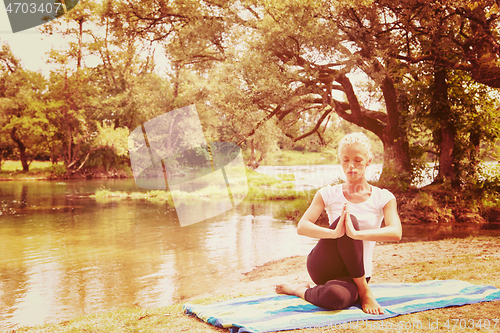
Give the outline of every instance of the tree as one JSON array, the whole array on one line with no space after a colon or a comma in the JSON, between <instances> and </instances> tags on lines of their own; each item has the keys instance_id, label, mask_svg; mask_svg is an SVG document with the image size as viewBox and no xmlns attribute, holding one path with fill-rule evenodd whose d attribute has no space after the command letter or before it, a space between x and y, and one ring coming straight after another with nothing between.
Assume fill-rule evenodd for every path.
<instances>
[{"instance_id":1,"label":"tree","mask_svg":"<svg viewBox=\"0 0 500 333\"><path fill-rule=\"evenodd\" d=\"M465 155L472 155L481 142L495 140L494 136L484 134L491 133L492 124L479 119L491 118L493 109L489 106L485 109L482 105L491 105L488 89L472 82L474 81L495 88L500 87L500 61L498 29L499 25L498 4L493 1L456 1L438 1L375 1L376 5L388 16L392 18L391 24L374 31L375 36L381 36L386 45L397 45L389 55L396 61L401 61L408 69L408 78L413 80L413 85L420 85L425 81L431 88L429 105L432 122L427 124L433 129L434 141L437 146L436 152L439 156L439 172L436 182L443 182L446 178L456 185L463 184L465 180L463 176L466 172L471 179L477 179L477 173L469 173L470 170L477 169L476 161L469 164L460 162ZM435 78L429 81L424 75L431 75ZM463 144L472 141L476 144ZM373 43L375 47L384 46ZM456 96L451 96L452 90Z\"/></svg>"},{"instance_id":2,"label":"tree","mask_svg":"<svg viewBox=\"0 0 500 333\"><path fill-rule=\"evenodd\" d=\"M34 72L22 69L18 61L13 55L7 45L3 43L0 55L1 64L0 71L0 111L1 115L0 130L3 136L9 136L14 143L19 152L19 156L24 172L29 171L29 160L36 155L43 155L47 154L45 144L50 141L53 134L53 130L45 114L45 110L48 105L43 96L43 92L46 86L45 80L41 74ZM9 150L9 145L3 138L4 150Z\"/></svg>"},{"instance_id":3,"label":"tree","mask_svg":"<svg viewBox=\"0 0 500 333\"><path fill-rule=\"evenodd\" d=\"M441 134L445 131L450 133L446 144L440 143L440 160L442 159L443 152L448 152L447 157L450 161L441 161L439 167L440 172L437 178L436 183L448 180L456 187L461 186L470 189L471 185L475 186L479 180L480 163L484 156L480 149L482 144L493 143L500 136L498 111L500 106L494 90L480 83L476 82L469 73L465 73L459 70L447 72L444 78L447 98L445 107L440 109L447 114L439 116L441 123L446 122L442 127Z\"/></svg>"},{"instance_id":4,"label":"tree","mask_svg":"<svg viewBox=\"0 0 500 333\"><path fill-rule=\"evenodd\" d=\"M498 1L490 0L479 0L469 1L463 0L441 1L432 0L412 1L392 1L383 0L374 2L394 19L391 27L391 31L400 31L402 37L398 43L402 46L397 52L393 53L393 57L411 64L420 62L424 62L446 68L469 72L475 81L489 86L493 88L500 88L500 38L498 31L500 20Z\"/></svg>"},{"instance_id":5,"label":"tree","mask_svg":"<svg viewBox=\"0 0 500 333\"><path fill-rule=\"evenodd\" d=\"M415 168L412 164L415 148L409 145L414 134L415 106L409 103L416 100L408 93L421 81L427 82L433 90L430 100L431 108L441 127L439 133L435 132L439 147L440 169L447 176L459 174L453 148L460 136L456 136L452 118L456 109L447 107L449 95L447 91L446 74L451 68L469 71L475 80L495 87L498 35L495 31L498 27L497 6L490 1L469 3L460 1L450 1L445 5L438 1L378 1L354 4L347 1L336 5L329 1L314 3L291 1L261 3L249 1L245 2L254 14L247 25L263 33L254 45L254 49L267 49L286 66L285 70L301 72L302 76L293 83L297 85L295 96L303 95L308 107L324 107L323 120L331 107L343 118L375 133L384 143L384 172L381 178L386 181L392 173L406 180ZM348 74L356 68L364 72L377 86L385 103L385 112L372 112L362 105ZM331 93L335 90L343 91L347 101L335 99ZM433 81L423 79L419 69L435 77ZM314 133L320 127L317 121L309 134ZM292 115L301 109L292 107ZM415 66L421 63L425 66Z\"/></svg>"},{"instance_id":6,"label":"tree","mask_svg":"<svg viewBox=\"0 0 500 333\"><path fill-rule=\"evenodd\" d=\"M53 144L70 172L80 171L88 161L95 165L97 161L92 161L93 158L103 161L103 154L114 154L120 156L117 152L95 142L103 130L97 124L112 122L115 130L135 128L145 121L163 112L164 97L162 93L163 82L154 72L153 50L132 37L121 33L120 22L113 22L107 14L111 2L102 4L90 0L81 2L79 6L60 19L52 21L44 25L42 31L47 34L59 34L73 40L60 50L54 49L50 52L50 61L60 66L51 73L51 88L48 94L51 101L60 103L53 113L51 120L58 129ZM100 149L107 152L97 153Z\"/></svg>"},{"instance_id":7,"label":"tree","mask_svg":"<svg viewBox=\"0 0 500 333\"><path fill-rule=\"evenodd\" d=\"M241 66L232 73L242 72L243 76L230 92L234 97L236 89L241 89L253 97L243 99L248 102L238 109L245 110L254 128L238 135L247 136L238 141L241 144L272 118L277 120L284 134L294 142L316 135L321 143L325 142L320 129L325 128L332 112L376 134L385 145L385 176L392 170L408 179L411 173L411 165L404 117L407 107L404 98L400 99L396 86L399 79L392 76L393 62L383 63L388 58L385 52L375 52L367 47L361 39L353 40L366 27L346 26L344 20L354 20L349 10L345 10L344 3L337 4L330 1L298 1L294 0L258 2L253 0L228 2L179 0L174 2L160 1L138 6L135 2L121 3L114 3L113 22L127 22L127 34L165 43L174 63L181 67L187 64L200 67L223 61L232 62L234 66ZM384 111L370 110L361 104L349 75L355 68L363 70L367 76L378 84L382 92L386 107ZM344 92L346 99L334 97L334 90ZM371 12L360 4L356 9L364 10L366 14ZM363 50L363 55L356 48ZM235 101L234 105L242 104Z\"/></svg>"}]
</instances>

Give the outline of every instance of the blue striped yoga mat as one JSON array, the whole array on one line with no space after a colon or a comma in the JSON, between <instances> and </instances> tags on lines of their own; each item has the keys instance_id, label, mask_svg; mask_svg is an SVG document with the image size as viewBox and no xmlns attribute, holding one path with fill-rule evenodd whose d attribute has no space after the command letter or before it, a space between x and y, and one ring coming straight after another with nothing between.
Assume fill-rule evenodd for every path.
<instances>
[{"instance_id":1,"label":"blue striped yoga mat","mask_svg":"<svg viewBox=\"0 0 500 333\"><path fill-rule=\"evenodd\" d=\"M295 296L272 294L238 298L206 305L184 304L184 311L189 314L194 314L202 320L217 327L232 329L230 333L257 332L271 332L275 331L328 326L342 328L351 328L380 327L367 320L379 320L415 312L451 306L457 306L488 301L500 301L500 289L490 286L473 285L467 282L454 280L436 280L417 283L394 283L374 284L370 285L372 291L378 302L384 309L384 315L373 315L365 314L359 306L352 306L343 310L331 311L315 306ZM429 323L422 323L423 328L427 327Z\"/></svg>"}]
</instances>

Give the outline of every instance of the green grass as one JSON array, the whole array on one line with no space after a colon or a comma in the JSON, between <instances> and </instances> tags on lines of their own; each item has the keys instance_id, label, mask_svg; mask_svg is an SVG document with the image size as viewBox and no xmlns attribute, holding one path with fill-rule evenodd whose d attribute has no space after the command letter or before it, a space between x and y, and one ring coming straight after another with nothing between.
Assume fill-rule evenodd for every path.
<instances>
[{"instance_id":1,"label":"green grass","mask_svg":"<svg viewBox=\"0 0 500 333\"><path fill-rule=\"evenodd\" d=\"M242 182L235 186L231 186L233 197L239 198L243 198L248 189L247 200L292 200L302 198L311 198L315 191L297 191L294 184L282 179L293 180L295 175L287 174L280 174L278 178L263 174L250 169L246 169L247 180L248 188ZM153 202L164 203L165 201L173 206L172 196L179 199L189 200L192 199L219 200L228 197L227 189L211 185L197 191L189 192L177 190L168 191L158 190L143 192L131 192L113 191L103 188L96 191L92 197L101 202L108 202L112 200L122 200L127 198L134 199L141 199Z\"/></svg>"},{"instance_id":2,"label":"green grass","mask_svg":"<svg viewBox=\"0 0 500 333\"><path fill-rule=\"evenodd\" d=\"M61 162L53 165L50 161L32 161L29 166L29 171L25 173L22 170L22 165L20 161L6 160L2 162L0 173L0 178L15 180L32 179L51 179L66 172L63 163Z\"/></svg>"},{"instance_id":3,"label":"green grass","mask_svg":"<svg viewBox=\"0 0 500 333\"><path fill-rule=\"evenodd\" d=\"M4 160L6 161L2 161L2 166L1 171L4 172L21 172L22 170L22 166L21 161L20 161ZM33 172L37 172L50 170L53 164L49 161L32 161L29 165L29 170ZM58 162L57 165L63 165L63 162Z\"/></svg>"},{"instance_id":4,"label":"green grass","mask_svg":"<svg viewBox=\"0 0 500 333\"><path fill-rule=\"evenodd\" d=\"M278 174L275 176L283 181L294 181L295 179L295 175L293 174L285 174L281 173L283 174Z\"/></svg>"},{"instance_id":5,"label":"green grass","mask_svg":"<svg viewBox=\"0 0 500 333\"><path fill-rule=\"evenodd\" d=\"M184 314L181 303L164 307L141 309L142 308L128 309L122 309L83 316L53 324L48 324L31 327L25 327L17 329L16 332L125 332L170 332L174 333L181 332L228 332L227 329L221 329L213 327L207 327L207 324ZM233 296L222 295L197 299L189 302L195 304L207 304L230 299L234 297L244 297L250 295L241 293Z\"/></svg>"}]
</instances>

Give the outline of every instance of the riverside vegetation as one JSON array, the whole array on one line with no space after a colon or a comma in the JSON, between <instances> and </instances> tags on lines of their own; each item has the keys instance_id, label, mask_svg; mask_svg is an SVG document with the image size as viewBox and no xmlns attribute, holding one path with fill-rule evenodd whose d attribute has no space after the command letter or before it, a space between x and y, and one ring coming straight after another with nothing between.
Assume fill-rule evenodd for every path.
<instances>
[{"instance_id":1,"label":"riverside vegetation","mask_svg":"<svg viewBox=\"0 0 500 333\"><path fill-rule=\"evenodd\" d=\"M500 223L500 193L498 183L500 172L498 165L484 166L483 181L476 187L469 190L457 191L452 188L450 184L428 185L422 188L410 187L403 189L377 181L371 183L376 186L389 189L395 194L398 204L398 209L402 222L414 224L427 223L452 223L456 222L471 223ZM293 174L279 174L274 177L263 174L247 168L248 190L247 200L286 200L287 204L281 211L277 212L276 218L297 222L309 205L317 190L296 190L292 181L296 179ZM173 207L173 202L169 191L153 190L145 192L132 192L112 191L104 188L97 191L93 196L98 200L105 201L127 199L142 199L154 202L167 202ZM187 199L191 197L211 197L220 190L211 187L198 191L180 193ZM328 217L324 213L320 216L319 223L325 225ZM338 178L332 184L343 182Z\"/></svg>"},{"instance_id":2,"label":"riverside vegetation","mask_svg":"<svg viewBox=\"0 0 500 333\"><path fill-rule=\"evenodd\" d=\"M390 189L397 197L399 212L403 223L474 222L472 223L500 222L500 169L499 164L490 164L483 167L480 181L466 189L458 191L449 184L428 185L422 188L410 187L402 188L389 183L371 182L377 186ZM317 190L305 190L297 191L291 181L295 180L294 175L284 174L272 177L247 168L246 172L249 186L247 200L287 200L287 205L278 214L278 218L297 222L302 214L308 206ZM23 172L19 161L4 161L0 176L0 180L19 180L52 179L56 176L58 172L63 172L64 168L62 164L34 161L29 172ZM155 202L167 202L173 205L171 197L167 191L157 190L138 192L131 192L111 191L103 187L93 195L98 200L105 201L127 199L140 199ZM299 153L293 152L281 152L268 160L268 164L276 164L287 161L293 164L306 160L313 164L325 163L332 154L310 153ZM183 193L187 196L208 197L213 195L208 188L201 192ZM129 177L133 177L129 168L122 171ZM322 215L321 220L325 221L327 215Z\"/></svg>"}]
</instances>

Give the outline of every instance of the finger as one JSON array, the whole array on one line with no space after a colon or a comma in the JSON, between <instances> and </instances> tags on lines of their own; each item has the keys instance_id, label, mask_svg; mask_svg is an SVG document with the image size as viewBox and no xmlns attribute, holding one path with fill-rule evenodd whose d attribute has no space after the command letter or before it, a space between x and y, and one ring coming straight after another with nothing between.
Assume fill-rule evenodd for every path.
<instances>
[{"instance_id":1,"label":"finger","mask_svg":"<svg viewBox=\"0 0 500 333\"><path fill-rule=\"evenodd\" d=\"M345 207L345 205L342 210L341 215L340 221L344 221L342 220L344 219L346 214Z\"/></svg>"},{"instance_id":2,"label":"finger","mask_svg":"<svg viewBox=\"0 0 500 333\"><path fill-rule=\"evenodd\" d=\"M347 224L348 223L350 227L352 224L352 220L350 219L350 215L347 211L346 213L345 219Z\"/></svg>"}]
</instances>

